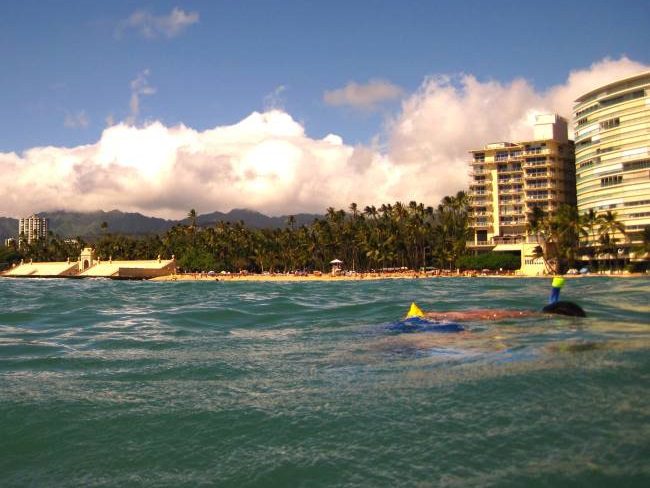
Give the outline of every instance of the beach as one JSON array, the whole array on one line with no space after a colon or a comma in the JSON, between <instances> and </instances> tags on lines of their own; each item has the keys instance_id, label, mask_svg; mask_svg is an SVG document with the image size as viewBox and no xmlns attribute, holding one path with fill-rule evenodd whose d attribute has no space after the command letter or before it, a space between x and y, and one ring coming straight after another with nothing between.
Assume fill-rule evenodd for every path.
<instances>
[{"instance_id":1,"label":"beach","mask_svg":"<svg viewBox=\"0 0 650 488\"><path fill-rule=\"evenodd\" d=\"M450 278L488 278L511 279L533 278L540 279L551 279L553 275L527 276L521 276L509 273L451 272L447 271L443 273L404 271L405 272L377 273L378 272L343 274L333 275L329 273L315 274L265 273L261 274L247 273L212 274L204 273L182 273L162 276L153 278L148 281L212 281L235 282L333 282L356 281L387 280L404 280ZM574 275L563 275L567 278L576 279L600 277L625 278L640 278L648 275L641 273L623 273Z\"/></svg>"},{"instance_id":2,"label":"beach","mask_svg":"<svg viewBox=\"0 0 650 488\"><path fill-rule=\"evenodd\" d=\"M186 273L169 275L153 278L149 281L239 281L262 282L281 282L285 281L296 282L319 282L376 280L395 279L414 279L435 277L431 274L411 272L385 273L361 273L333 275L329 273L316 274L266 273L259 274L249 273L241 273L219 274L212 275L205 273Z\"/></svg>"}]
</instances>

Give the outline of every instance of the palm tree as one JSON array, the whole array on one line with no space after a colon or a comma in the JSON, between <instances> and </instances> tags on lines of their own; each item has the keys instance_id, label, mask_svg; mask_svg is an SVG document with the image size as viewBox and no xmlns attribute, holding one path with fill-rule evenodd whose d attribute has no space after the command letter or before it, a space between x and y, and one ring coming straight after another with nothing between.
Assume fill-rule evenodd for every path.
<instances>
[{"instance_id":1,"label":"palm tree","mask_svg":"<svg viewBox=\"0 0 650 488\"><path fill-rule=\"evenodd\" d=\"M195 228L197 224L197 214L196 210L193 208L189 211L188 215L189 225L191 229Z\"/></svg>"},{"instance_id":2,"label":"palm tree","mask_svg":"<svg viewBox=\"0 0 650 488\"><path fill-rule=\"evenodd\" d=\"M295 228L296 220L295 216L293 215L289 215L287 218L287 224L290 230L293 232Z\"/></svg>"},{"instance_id":3,"label":"palm tree","mask_svg":"<svg viewBox=\"0 0 650 488\"><path fill-rule=\"evenodd\" d=\"M589 255L590 265L595 256L595 249L598 244L597 233L603 222L601 217L596 212L593 208L581 216L581 225L584 233L587 237L586 248L587 246L587 254Z\"/></svg>"},{"instance_id":4,"label":"palm tree","mask_svg":"<svg viewBox=\"0 0 650 488\"><path fill-rule=\"evenodd\" d=\"M528 221L526 225L526 229L528 233L535 235L537 241L539 244L539 237L543 230L546 217L546 213L538 206L534 206L531 212L528 217Z\"/></svg>"},{"instance_id":5,"label":"palm tree","mask_svg":"<svg viewBox=\"0 0 650 488\"><path fill-rule=\"evenodd\" d=\"M617 213L609 210L605 213L600 215L600 225L598 230L600 235L604 235L606 234L610 236L610 239L615 240L617 234L622 234L625 239L625 225L621 222L618 219Z\"/></svg>"},{"instance_id":6,"label":"palm tree","mask_svg":"<svg viewBox=\"0 0 650 488\"><path fill-rule=\"evenodd\" d=\"M600 225L598 229L600 240L604 250L610 255L614 253L614 249L618 240L617 235L622 235L626 240L625 225L617 219L617 213L609 210L600 216ZM610 260L610 269L612 264Z\"/></svg>"}]
</instances>

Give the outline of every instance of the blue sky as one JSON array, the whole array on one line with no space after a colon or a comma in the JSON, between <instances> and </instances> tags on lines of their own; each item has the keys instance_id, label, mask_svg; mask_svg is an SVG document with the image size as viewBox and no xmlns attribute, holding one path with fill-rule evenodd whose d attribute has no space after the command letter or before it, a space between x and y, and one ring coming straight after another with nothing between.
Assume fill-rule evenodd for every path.
<instances>
[{"instance_id":1,"label":"blue sky","mask_svg":"<svg viewBox=\"0 0 650 488\"><path fill-rule=\"evenodd\" d=\"M528 136L535 113L554 111L570 118L572 99L604 83L650 69L650 1L605 1L399 1L139 1L6 0L0 11L0 170L5 178L0 179L0 216L58 209L87 210L119 208L168 217L182 216L193 206L199 213L245 206L272 214L318 211L356 201L361 205L415 199L435 206L442 196L465 188L467 151L490 142Z\"/></svg>"},{"instance_id":2,"label":"blue sky","mask_svg":"<svg viewBox=\"0 0 650 488\"><path fill-rule=\"evenodd\" d=\"M650 1L545 2L497 1L259 1L151 2L35 1L5 1L0 19L0 57L3 67L0 79L0 150L11 151L41 145L77 145L97 140L110 115L115 121L128 117L131 80L148 68L148 82L157 92L141 99L140 120L160 120L169 125L181 122L197 129L232 123L269 104L268 96L281 86L279 104L304 124L308 133L318 138L334 131L350 143L365 142L382 130L382 121L387 111L396 110L396 100L372 112L329 106L323 101L324 91L340 88L350 81L386 80L411 92L428 76L443 73L471 73L481 80L493 79L505 82L522 76L540 90L562 81L570 70L583 67L603 58L624 55L641 62L650 62ZM174 7L198 14L198 21L172 37L145 38L136 28L127 28L118 36L119 24L138 10L157 16L167 15ZM85 114L87 127L65 127L65 118Z\"/></svg>"}]
</instances>

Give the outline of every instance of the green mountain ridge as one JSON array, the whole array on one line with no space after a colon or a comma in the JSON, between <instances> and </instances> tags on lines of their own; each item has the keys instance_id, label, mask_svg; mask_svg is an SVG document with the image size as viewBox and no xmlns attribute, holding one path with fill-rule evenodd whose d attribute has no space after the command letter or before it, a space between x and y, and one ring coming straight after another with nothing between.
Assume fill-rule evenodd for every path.
<instances>
[{"instance_id":1,"label":"green mountain ridge","mask_svg":"<svg viewBox=\"0 0 650 488\"><path fill-rule=\"evenodd\" d=\"M189 219L171 220L146 216L139 213L124 212L117 210L109 211L81 212L60 211L40 212L36 215L49 219L49 230L55 234L65 238L83 237L88 240L103 234L102 223L106 221L107 227L105 232L133 235L160 234L165 232L177 224L187 224ZM288 216L270 217L259 212L246 209L234 209L226 213L216 211L211 213L199 215L197 219L199 225L207 226L215 224L221 221L234 223L242 221L245 226L253 228L281 228L286 226ZM18 219L4 217L0 217L0 238L3 242L6 238L18 236ZM295 214L296 226L311 224L313 220L323 216L314 214Z\"/></svg>"}]
</instances>

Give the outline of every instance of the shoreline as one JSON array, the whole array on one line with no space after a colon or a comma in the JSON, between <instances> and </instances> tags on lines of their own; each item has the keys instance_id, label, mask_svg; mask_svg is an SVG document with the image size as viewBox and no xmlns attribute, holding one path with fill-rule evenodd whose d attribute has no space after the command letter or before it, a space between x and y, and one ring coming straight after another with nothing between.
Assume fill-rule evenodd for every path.
<instances>
[{"instance_id":1,"label":"shoreline","mask_svg":"<svg viewBox=\"0 0 650 488\"><path fill-rule=\"evenodd\" d=\"M199 273L190 273L167 275L152 278L147 281L167 282L171 281L178 282L194 281L229 282L307 282L360 281L395 280L403 280L449 278L465 278L470 279L474 278L503 279L531 278L536 279L551 279L554 275L534 276L525 276L510 274L480 274L476 275L458 274L430 274L411 272L404 272L400 273L361 273L353 275L334 275L328 274L316 275L312 274L306 275L276 274L242 274L210 275ZM639 278L649 276L642 273L622 273L619 274L562 275L566 278L575 279L598 277L625 278Z\"/></svg>"}]
</instances>

